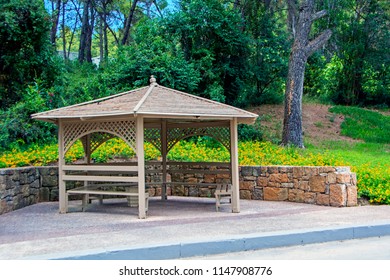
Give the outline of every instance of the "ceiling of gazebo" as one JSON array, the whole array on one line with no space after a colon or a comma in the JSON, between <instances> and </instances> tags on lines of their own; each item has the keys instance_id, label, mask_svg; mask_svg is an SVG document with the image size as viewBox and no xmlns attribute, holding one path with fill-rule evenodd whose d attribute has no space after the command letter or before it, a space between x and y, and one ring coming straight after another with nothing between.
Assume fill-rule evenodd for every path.
<instances>
[{"instance_id":1,"label":"ceiling of gazebo","mask_svg":"<svg viewBox=\"0 0 390 280\"><path fill-rule=\"evenodd\" d=\"M113 117L142 115L146 117L159 118L206 119L226 119L237 118L239 123L250 123L254 122L258 115L244 110L221 103L189 94L159 85L153 81L150 86L148 86L99 99L32 115L32 118L49 121L54 121L58 119L75 119L79 118L84 119L104 117Z\"/></svg>"}]
</instances>

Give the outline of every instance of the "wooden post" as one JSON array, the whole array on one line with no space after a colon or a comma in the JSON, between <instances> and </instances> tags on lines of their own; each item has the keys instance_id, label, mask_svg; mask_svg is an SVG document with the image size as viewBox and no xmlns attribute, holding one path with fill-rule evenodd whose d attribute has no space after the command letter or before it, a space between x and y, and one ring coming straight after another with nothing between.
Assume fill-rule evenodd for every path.
<instances>
[{"instance_id":1,"label":"wooden post","mask_svg":"<svg viewBox=\"0 0 390 280\"><path fill-rule=\"evenodd\" d=\"M64 151L64 130L62 121L59 118L58 123L58 154L59 154L58 158L59 182L58 180L59 188L59 213L63 214L67 212L67 208L66 189L66 184L62 177L66 174L63 169L64 164L65 166Z\"/></svg>"},{"instance_id":2,"label":"wooden post","mask_svg":"<svg viewBox=\"0 0 390 280\"><path fill-rule=\"evenodd\" d=\"M141 116L136 116L136 144L137 148L138 170L138 196L139 202L138 200L139 210L139 219L146 219L145 186L145 170L144 147L144 118Z\"/></svg>"},{"instance_id":3,"label":"wooden post","mask_svg":"<svg viewBox=\"0 0 390 280\"><path fill-rule=\"evenodd\" d=\"M241 212L240 211L239 182L239 178L238 155L238 143L237 122L237 118L232 118L234 119L230 121L230 143L231 149L230 153L231 165L232 190L233 191L232 196L232 212L237 213Z\"/></svg>"},{"instance_id":4,"label":"wooden post","mask_svg":"<svg viewBox=\"0 0 390 280\"><path fill-rule=\"evenodd\" d=\"M161 129L161 141L162 165L162 182L163 180L162 186L161 200L166 200L167 198L166 190L167 174L167 122L166 120L162 120Z\"/></svg>"}]
</instances>

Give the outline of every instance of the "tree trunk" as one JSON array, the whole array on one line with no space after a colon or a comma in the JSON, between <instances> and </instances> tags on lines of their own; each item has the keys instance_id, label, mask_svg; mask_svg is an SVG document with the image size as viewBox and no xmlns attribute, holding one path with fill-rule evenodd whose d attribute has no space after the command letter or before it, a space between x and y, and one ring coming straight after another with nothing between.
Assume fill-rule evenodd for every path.
<instances>
[{"instance_id":1,"label":"tree trunk","mask_svg":"<svg viewBox=\"0 0 390 280\"><path fill-rule=\"evenodd\" d=\"M52 20L52 26L50 34L50 39L53 46L56 47L56 37L58 26L59 19L60 15L61 5L61 0L57 0L56 5L55 11L53 11Z\"/></svg>"},{"instance_id":2,"label":"tree trunk","mask_svg":"<svg viewBox=\"0 0 390 280\"><path fill-rule=\"evenodd\" d=\"M330 37L332 33L330 30L326 30L311 41L309 41L309 35L313 21L326 15L327 11L314 12L315 0L305 0L301 5L299 10L298 19L293 19L293 22L297 22L292 27L295 36L289 60L289 65L285 96L285 104L283 128L282 141L282 145L293 145L304 149L302 122L302 101L304 78L305 67L308 57L315 51L324 45Z\"/></svg>"},{"instance_id":3,"label":"tree trunk","mask_svg":"<svg viewBox=\"0 0 390 280\"><path fill-rule=\"evenodd\" d=\"M63 54L64 60L67 60L68 58L66 46L66 38L65 21L66 23L65 16L65 10L66 4L64 1L62 4L62 13L63 11L62 18L62 40Z\"/></svg>"},{"instance_id":4,"label":"tree trunk","mask_svg":"<svg viewBox=\"0 0 390 280\"><path fill-rule=\"evenodd\" d=\"M91 62L91 49L92 31L92 27L90 23L90 12L91 0L85 0L84 3L82 21L80 40L79 52L79 56L78 58L81 63L85 61Z\"/></svg>"},{"instance_id":5,"label":"tree trunk","mask_svg":"<svg viewBox=\"0 0 390 280\"><path fill-rule=\"evenodd\" d=\"M129 15L126 20L125 23L123 37L121 43L123 45L127 44L130 31L130 27L134 16L134 14L138 0L133 0L133 2L130 10Z\"/></svg>"}]
</instances>

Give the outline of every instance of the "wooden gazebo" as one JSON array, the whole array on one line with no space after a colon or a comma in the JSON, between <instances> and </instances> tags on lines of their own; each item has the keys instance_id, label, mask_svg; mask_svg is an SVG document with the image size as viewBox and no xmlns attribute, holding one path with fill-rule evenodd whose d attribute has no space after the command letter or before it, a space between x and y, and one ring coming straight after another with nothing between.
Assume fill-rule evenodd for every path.
<instances>
[{"instance_id":1,"label":"wooden gazebo","mask_svg":"<svg viewBox=\"0 0 390 280\"><path fill-rule=\"evenodd\" d=\"M230 152L230 162L232 193L232 212L240 212L239 197L239 177L237 135L237 124L242 123L250 124L255 121L258 115L231 106L158 85L152 75L148 86L99 99L32 115L34 119L52 122L58 125L59 163L59 211L64 214L67 210L67 196L66 181L103 182L130 183L136 186L138 200L139 218L146 218L147 209L145 187L145 174L144 141L150 142L161 152L162 160L162 198L166 197L165 193L167 176L167 153L178 141L191 136L203 135L212 137L221 142ZM137 165L99 165L91 163L91 153L103 143L114 137L118 137L125 141L135 152L137 157ZM81 140L85 153L85 164L69 165L65 163L65 154L77 140ZM118 173L113 176L112 172Z\"/></svg>"}]
</instances>

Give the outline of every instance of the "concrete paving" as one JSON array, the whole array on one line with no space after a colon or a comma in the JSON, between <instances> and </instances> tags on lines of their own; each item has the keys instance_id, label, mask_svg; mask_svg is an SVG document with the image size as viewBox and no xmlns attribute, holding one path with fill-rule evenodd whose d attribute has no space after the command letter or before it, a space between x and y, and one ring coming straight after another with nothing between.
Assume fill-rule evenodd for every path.
<instances>
[{"instance_id":1,"label":"concrete paving","mask_svg":"<svg viewBox=\"0 0 390 280\"><path fill-rule=\"evenodd\" d=\"M108 200L101 206L94 202L85 212L81 212L81 201L71 201L70 213L58 214L58 202L41 203L20 209L0 216L0 259L6 260L61 259L175 259L214 254L280 247L331 241L390 235L390 206L363 206L340 208L285 202L255 201L241 200L241 213L231 213L229 205L224 206L220 212L215 212L215 199L206 198L169 197L166 202L156 198L150 198L148 218L144 220L137 219L137 208L128 207L125 200L120 199Z\"/></svg>"}]
</instances>

